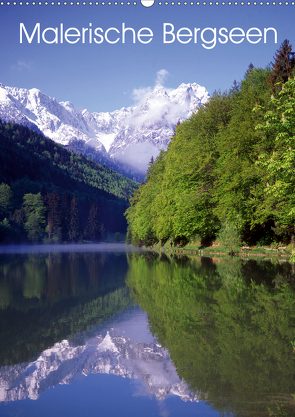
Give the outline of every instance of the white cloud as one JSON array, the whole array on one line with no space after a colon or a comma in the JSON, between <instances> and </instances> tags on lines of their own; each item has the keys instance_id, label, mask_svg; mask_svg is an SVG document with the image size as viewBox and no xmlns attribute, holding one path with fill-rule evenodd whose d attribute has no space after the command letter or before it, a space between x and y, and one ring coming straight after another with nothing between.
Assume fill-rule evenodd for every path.
<instances>
[{"instance_id":1,"label":"white cloud","mask_svg":"<svg viewBox=\"0 0 295 417\"><path fill-rule=\"evenodd\" d=\"M131 116L129 120L129 124L135 128L139 128L142 126L146 127L155 128L157 124L162 125L175 125L177 121L186 117L189 110L187 102L182 105L178 103L171 101L170 97L167 94L159 96L157 95L150 95L148 101L144 100L142 103L143 106L138 106L135 112Z\"/></svg>"},{"instance_id":2,"label":"white cloud","mask_svg":"<svg viewBox=\"0 0 295 417\"><path fill-rule=\"evenodd\" d=\"M142 87L137 89L133 89L132 93L132 97L138 106L139 105L146 101L146 100L156 86L163 86L166 78L169 74L169 73L166 69L162 69L158 71L157 71L156 75L155 86L154 87L148 86L150 87ZM166 89L167 92L171 91L171 89Z\"/></svg>"},{"instance_id":3,"label":"white cloud","mask_svg":"<svg viewBox=\"0 0 295 417\"><path fill-rule=\"evenodd\" d=\"M135 102L139 104L145 101L149 95L152 91L152 88L150 87L144 87L137 89L133 89L132 93L132 97Z\"/></svg>"},{"instance_id":4,"label":"white cloud","mask_svg":"<svg viewBox=\"0 0 295 417\"><path fill-rule=\"evenodd\" d=\"M12 69L16 70L18 71L29 70L32 68L32 64L24 61L25 60L19 60L17 63L17 64L12 65Z\"/></svg>"},{"instance_id":5,"label":"white cloud","mask_svg":"<svg viewBox=\"0 0 295 417\"><path fill-rule=\"evenodd\" d=\"M159 150L156 146L149 143L138 143L127 146L122 154L115 156L121 162L132 166L142 173L146 173L149 161L153 155L154 159L158 156Z\"/></svg>"},{"instance_id":6,"label":"white cloud","mask_svg":"<svg viewBox=\"0 0 295 417\"><path fill-rule=\"evenodd\" d=\"M165 80L169 74L168 70L162 69L157 72L156 85L158 86L160 86L158 85L163 86Z\"/></svg>"},{"instance_id":7,"label":"white cloud","mask_svg":"<svg viewBox=\"0 0 295 417\"><path fill-rule=\"evenodd\" d=\"M128 121L129 125L135 128L145 127L156 128L156 125L174 125L181 119L186 118L188 110L188 102L181 105L171 100L169 93L174 90L163 86L164 82L169 73L166 69L161 69L156 73L155 87L145 87L133 90L132 97L136 104L136 110L130 117ZM153 94L153 92L156 87L164 89L158 94Z\"/></svg>"}]
</instances>

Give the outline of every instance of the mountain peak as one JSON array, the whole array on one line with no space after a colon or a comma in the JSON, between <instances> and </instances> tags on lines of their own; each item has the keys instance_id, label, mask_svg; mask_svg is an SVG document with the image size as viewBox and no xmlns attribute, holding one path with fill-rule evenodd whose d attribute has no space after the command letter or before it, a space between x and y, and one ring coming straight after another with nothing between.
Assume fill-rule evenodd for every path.
<instances>
[{"instance_id":1,"label":"mountain peak","mask_svg":"<svg viewBox=\"0 0 295 417\"><path fill-rule=\"evenodd\" d=\"M70 101L63 101L59 103L36 88L28 90L22 88L8 87L0 83L0 118L5 121L14 121L21 124L29 125L38 130L51 139L62 144L67 145L71 139L82 140L90 144L98 151L107 151L109 156L143 172L147 171L146 166L152 155L156 157L161 149L166 148L173 134L176 122L186 119L201 105L208 101L209 95L205 88L195 83L182 84L174 90L167 90L161 85L156 85L145 101L136 107L126 107L110 112L90 113L86 110L78 111Z\"/></svg>"},{"instance_id":2,"label":"mountain peak","mask_svg":"<svg viewBox=\"0 0 295 417\"><path fill-rule=\"evenodd\" d=\"M156 85L154 88L153 92L167 93L166 92L165 88L161 85L160 84L158 84L160 85Z\"/></svg>"}]
</instances>

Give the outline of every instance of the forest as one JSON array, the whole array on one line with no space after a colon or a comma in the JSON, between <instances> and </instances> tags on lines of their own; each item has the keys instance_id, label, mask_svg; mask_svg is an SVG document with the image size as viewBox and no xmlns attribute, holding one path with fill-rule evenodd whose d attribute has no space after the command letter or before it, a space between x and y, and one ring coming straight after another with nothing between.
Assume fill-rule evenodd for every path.
<instances>
[{"instance_id":1,"label":"forest","mask_svg":"<svg viewBox=\"0 0 295 417\"><path fill-rule=\"evenodd\" d=\"M286 39L275 53L273 62L264 68L255 68L251 63L240 83L234 81L232 87L227 91L214 93L209 102L192 115L189 119L176 126L175 133L170 142L167 151L162 151L155 160L151 159L145 180L133 195L126 213L128 224L127 241L136 245L164 244L168 239L175 244L185 244L193 240L199 240L204 244L210 243L222 235L227 234L237 238L240 244L269 244L274 241L285 242L293 242L295 213L294 205L295 178L294 174L295 162L295 63L291 45Z\"/></svg>"},{"instance_id":2,"label":"forest","mask_svg":"<svg viewBox=\"0 0 295 417\"><path fill-rule=\"evenodd\" d=\"M97 241L104 239L107 233L125 233L127 224L124 213L129 204L128 200L136 188L137 183L81 155L76 154L66 149L62 146L24 126L13 123L4 123L0 121L0 243L23 243L27 242L38 243Z\"/></svg>"}]
</instances>

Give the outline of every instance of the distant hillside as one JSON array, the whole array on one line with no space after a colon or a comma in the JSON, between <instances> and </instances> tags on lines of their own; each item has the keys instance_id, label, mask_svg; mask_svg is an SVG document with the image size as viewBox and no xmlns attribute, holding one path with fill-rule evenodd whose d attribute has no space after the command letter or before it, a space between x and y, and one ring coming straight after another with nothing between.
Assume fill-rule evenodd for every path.
<instances>
[{"instance_id":1,"label":"distant hillside","mask_svg":"<svg viewBox=\"0 0 295 417\"><path fill-rule=\"evenodd\" d=\"M44 224L50 227L49 211L51 194L56 190L60 213L62 198L66 192L68 203L68 211L70 211L70 201L75 197L78 206L80 227L79 232L81 236L89 218L91 206L95 203L98 210L100 227L103 223L103 231L113 232L124 231L126 227L125 219L123 214L128 206L128 200L135 190L137 184L110 169L82 156L67 150L62 146L27 127L13 123L4 123L0 121L0 184L6 184L8 188L2 186L0 190L0 220L2 224L5 218L11 222L15 216L15 211L21 209L24 195L41 193L46 210ZM56 227L62 228L60 217ZM25 222L28 217L28 212L26 219L21 217L21 222ZM18 224L21 216L18 212ZM1 226L0 228L0 241L1 237ZM65 235L63 240L67 240Z\"/></svg>"},{"instance_id":2,"label":"distant hillside","mask_svg":"<svg viewBox=\"0 0 295 417\"><path fill-rule=\"evenodd\" d=\"M146 172L125 164L119 161L108 156L107 154L95 149L94 147L88 144L85 141L76 139L71 139L68 145L64 145L65 148L75 153L84 155L86 157L96 162L101 165L103 165L124 176L131 179L136 182L140 183L145 180Z\"/></svg>"}]
</instances>

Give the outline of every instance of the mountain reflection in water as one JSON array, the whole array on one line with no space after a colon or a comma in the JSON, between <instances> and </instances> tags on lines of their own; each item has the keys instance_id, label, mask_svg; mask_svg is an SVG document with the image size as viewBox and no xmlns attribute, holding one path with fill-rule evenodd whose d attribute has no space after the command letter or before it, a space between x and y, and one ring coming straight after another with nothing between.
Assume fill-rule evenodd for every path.
<instances>
[{"instance_id":1,"label":"mountain reflection in water","mask_svg":"<svg viewBox=\"0 0 295 417\"><path fill-rule=\"evenodd\" d=\"M148 416L153 415L177 417L181 408L185 406L187 416L194 415L197 407L207 416L218 415L203 403L198 403L198 393L189 390L186 383L179 378L170 358L169 351L161 346L148 329L147 316L135 303L125 282L128 266L126 254L131 248L121 245L111 249L103 246L91 247L91 251L79 250L78 244L69 251L63 247L53 246L48 253L45 247L19 248L15 253L11 248L0 256L0 412L0 416L39 416L42 409L41 416L88 415L97 415L95 404L100 409L104 407L103 416ZM124 404L124 412L120 408L120 404L113 401L114 391ZM112 388L107 390L110 380Z\"/></svg>"},{"instance_id":2,"label":"mountain reflection in water","mask_svg":"<svg viewBox=\"0 0 295 417\"><path fill-rule=\"evenodd\" d=\"M79 338L81 343L75 344L75 337L71 340L64 340L43 352L34 360L30 362L8 367L2 367L0 374L0 401L14 401L29 398L35 401L41 393L58 384L70 384L77 378L94 373L112 374L126 378L130 378L140 381L146 393L155 395L158 400L163 400L168 395L177 395L184 400L197 401L199 397L189 391L186 384L180 380L170 359L169 352L161 347L155 338L148 332L146 315L137 306L120 314L106 325L93 327L87 337Z\"/></svg>"},{"instance_id":3,"label":"mountain reflection in water","mask_svg":"<svg viewBox=\"0 0 295 417\"><path fill-rule=\"evenodd\" d=\"M294 274L292 264L266 261L248 261L236 258L224 259L169 257L152 252L134 251L121 244L113 252L98 246L88 251L77 246L70 252L56 249L0 254L0 386L0 416L38 416L38 407L48 415L81 415L81 405L87 403L87 413L94 416L98 406L105 416L214 416L259 417L272 415L295 416L295 372L293 346L295 339L295 311ZM112 400L115 389L117 401Z\"/></svg>"}]
</instances>

